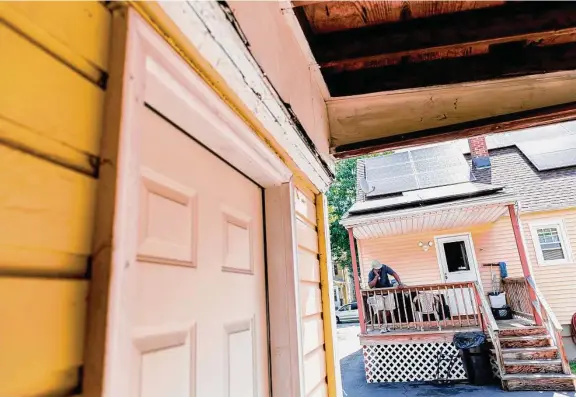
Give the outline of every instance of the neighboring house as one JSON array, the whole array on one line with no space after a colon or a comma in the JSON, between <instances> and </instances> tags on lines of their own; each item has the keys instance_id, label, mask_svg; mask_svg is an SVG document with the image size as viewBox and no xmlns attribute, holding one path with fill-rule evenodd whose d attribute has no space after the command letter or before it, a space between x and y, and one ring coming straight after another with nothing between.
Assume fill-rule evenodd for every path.
<instances>
[{"instance_id":1,"label":"neighboring house","mask_svg":"<svg viewBox=\"0 0 576 397\"><path fill-rule=\"evenodd\" d=\"M333 268L334 272L333 276L334 294L334 299L336 307L353 302L355 300L353 282L353 277L350 272L347 268L343 269L334 264Z\"/></svg>"},{"instance_id":2,"label":"neighboring house","mask_svg":"<svg viewBox=\"0 0 576 397\"><path fill-rule=\"evenodd\" d=\"M484 295L495 288L507 290L509 302L517 317L539 324L541 316L548 317L549 324L563 324L562 334L567 336L569 322L576 311L576 190L576 135L571 124L546 127L546 138L536 130L508 134L495 139L478 137L448 145L417 147L407 151L359 160L357 165L358 187L357 200L342 221L358 242L362 286L366 287L371 261L376 259L392 267L408 287L415 287L405 305L402 298L382 291L364 290L366 324L363 334L368 380L409 380L427 376L425 367L419 372L408 367L377 376L371 375L372 357L384 358L391 365L409 350L390 347L402 345L401 329L408 330L414 320L431 324L421 317L427 302L419 299L435 299L439 302L427 308L432 320L438 320L433 312L445 309L451 314L436 313L439 319L466 320L481 311L486 299ZM374 312L381 309L388 303L397 314L385 320L397 322L392 333L374 336L369 330L385 327L383 318L374 317ZM506 365L506 354L500 366L505 386L514 389L521 381L510 376L521 370ZM570 338L564 337L554 345L574 358L574 347ZM508 275L501 287L499 262L505 262ZM461 325L448 322L447 326L435 324L445 332ZM425 344L420 352L413 343L411 353L427 355ZM377 308L376 295L391 298ZM438 340L437 334L427 339L421 335L422 343ZM478 308L472 308L475 288L478 293L477 300ZM529 303L538 299L541 314ZM414 305L414 318L410 313L410 305ZM452 284L458 291L448 291ZM491 313L481 313L490 320ZM373 350L381 343L380 351ZM512 331L500 330L504 335Z\"/></svg>"}]
</instances>

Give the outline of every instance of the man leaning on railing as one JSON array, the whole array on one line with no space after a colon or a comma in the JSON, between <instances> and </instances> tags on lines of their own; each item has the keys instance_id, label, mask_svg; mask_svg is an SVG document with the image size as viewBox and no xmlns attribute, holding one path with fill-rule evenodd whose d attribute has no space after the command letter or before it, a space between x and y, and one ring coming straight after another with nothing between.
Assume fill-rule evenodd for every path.
<instances>
[{"instance_id":1,"label":"man leaning on railing","mask_svg":"<svg viewBox=\"0 0 576 397\"><path fill-rule=\"evenodd\" d=\"M400 277L393 269L388 266L381 263L377 260L373 260L371 264L372 269L368 276L368 284L370 288L389 288L393 286L389 279L388 275L393 276L396 281L401 288L403 286Z\"/></svg>"}]
</instances>

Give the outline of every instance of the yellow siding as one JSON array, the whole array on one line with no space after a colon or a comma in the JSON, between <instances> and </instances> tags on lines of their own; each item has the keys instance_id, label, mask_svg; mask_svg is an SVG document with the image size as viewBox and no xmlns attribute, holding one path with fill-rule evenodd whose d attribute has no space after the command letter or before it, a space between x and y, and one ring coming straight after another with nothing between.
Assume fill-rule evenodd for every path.
<instances>
[{"instance_id":1,"label":"yellow siding","mask_svg":"<svg viewBox=\"0 0 576 397\"><path fill-rule=\"evenodd\" d=\"M305 193L301 190L296 190L295 199L296 221L296 236L298 244L298 262L300 282L299 286L300 300L302 344L304 359L304 380L306 397L327 396L326 371L326 355L324 349L324 328L322 314L322 306L320 268L318 256L318 232L317 227L315 199L313 195Z\"/></svg>"},{"instance_id":2,"label":"yellow siding","mask_svg":"<svg viewBox=\"0 0 576 397\"><path fill-rule=\"evenodd\" d=\"M442 282L435 246L426 252L416 245L420 242L434 241L434 236L471 232L483 286L486 292L491 291L490 267L483 267L484 263L506 262L509 277L523 277L523 275L509 216L504 216L494 223L477 227L435 231L419 234L401 235L369 240L359 240L359 247L363 285L367 285L367 276L370 269L370 262L375 258L387 264L399 273L404 283L413 285ZM537 284L550 304L559 320L563 324L568 324L572 315L576 310L576 264L543 266L537 264L536 255L531 238L528 222L536 219L563 218L571 242L572 250L576 254L576 209L574 210L522 215L522 219L527 252ZM492 270L499 275L497 267Z\"/></svg>"},{"instance_id":3,"label":"yellow siding","mask_svg":"<svg viewBox=\"0 0 576 397\"><path fill-rule=\"evenodd\" d=\"M97 181L97 165L103 121L104 89L96 85L107 69L111 14L100 2L44 2L40 3L0 3L0 47L2 51L0 70L0 183L3 187L0 197L0 318L0 396L26 396L71 395L79 386L83 354L88 286L88 264L91 251Z\"/></svg>"}]
</instances>

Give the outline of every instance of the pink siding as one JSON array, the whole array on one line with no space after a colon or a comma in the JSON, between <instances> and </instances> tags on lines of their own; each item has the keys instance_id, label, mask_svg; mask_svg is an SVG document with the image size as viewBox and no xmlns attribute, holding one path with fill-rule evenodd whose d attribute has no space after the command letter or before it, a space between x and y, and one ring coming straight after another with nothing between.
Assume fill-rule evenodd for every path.
<instances>
[{"instance_id":1,"label":"pink siding","mask_svg":"<svg viewBox=\"0 0 576 397\"><path fill-rule=\"evenodd\" d=\"M370 260L377 259L389 265L398 272L404 283L412 285L441 282L435 246L426 252L416 245L420 242L435 241L433 236L471 232L476 255L480 268L482 283L487 293L491 290L490 275L490 267L482 267L482 263L490 263L503 261L507 263L509 277L522 277L522 272L509 217L504 216L494 223L471 228L464 228L382 238L367 240L359 240L359 248L363 285L367 284L367 275L370 269ZM522 219L528 255L533 268L534 275L539 287L552 307L561 323L567 324L576 308L576 264L544 266L538 265L534 248L531 238L528 222L536 219L563 218L571 242L572 252L576 254L576 209L574 210L522 215ZM499 268L493 268L496 273Z\"/></svg>"},{"instance_id":2,"label":"pink siding","mask_svg":"<svg viewBox=\"0 0 576 397\"><path fill-rule=\"evenodd\" d=\"M327 111L324 100L313 76L310 64L291 30L286 17L281 10L281 2L263 2L241 1L240 2L228 2L244 33L250 44L249 48L283 100L290 105L301 123L321 154L328 159L329 153L329 135Z\"/></svg>"}]
</instances>

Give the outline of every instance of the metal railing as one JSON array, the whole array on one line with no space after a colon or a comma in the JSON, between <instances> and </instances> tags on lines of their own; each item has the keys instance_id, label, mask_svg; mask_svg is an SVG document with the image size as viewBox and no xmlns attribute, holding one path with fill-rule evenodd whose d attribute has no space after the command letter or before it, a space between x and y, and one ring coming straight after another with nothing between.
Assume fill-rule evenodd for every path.
<instances>
[{"instance_id":1,"label":"metal railing","mask_svg":"<svg viewBox=\"0 0 576 397\"><path fill-rule=\"evenodd\" d=\"M521 277L519 278L506 278L502 279L503 289L506 294L507 301L514 315L527 319L534 320L534 317L529 295L529 285L525 278Z\"/></svg>"},{"instance_id":2,"label":"metal railing","mask_svg":"<svg viewBox=\"0 0 576 397\"><path fill-rule=\"evenodd\" d=\"M362 290L363 305L358 308L364 311L367 331L414 330L418 331L473 327L479 327L482 323L478 299L475 292L475 286L473 282L463 282L459 283L448 283Z\"/></svg>"}]
</instances>

